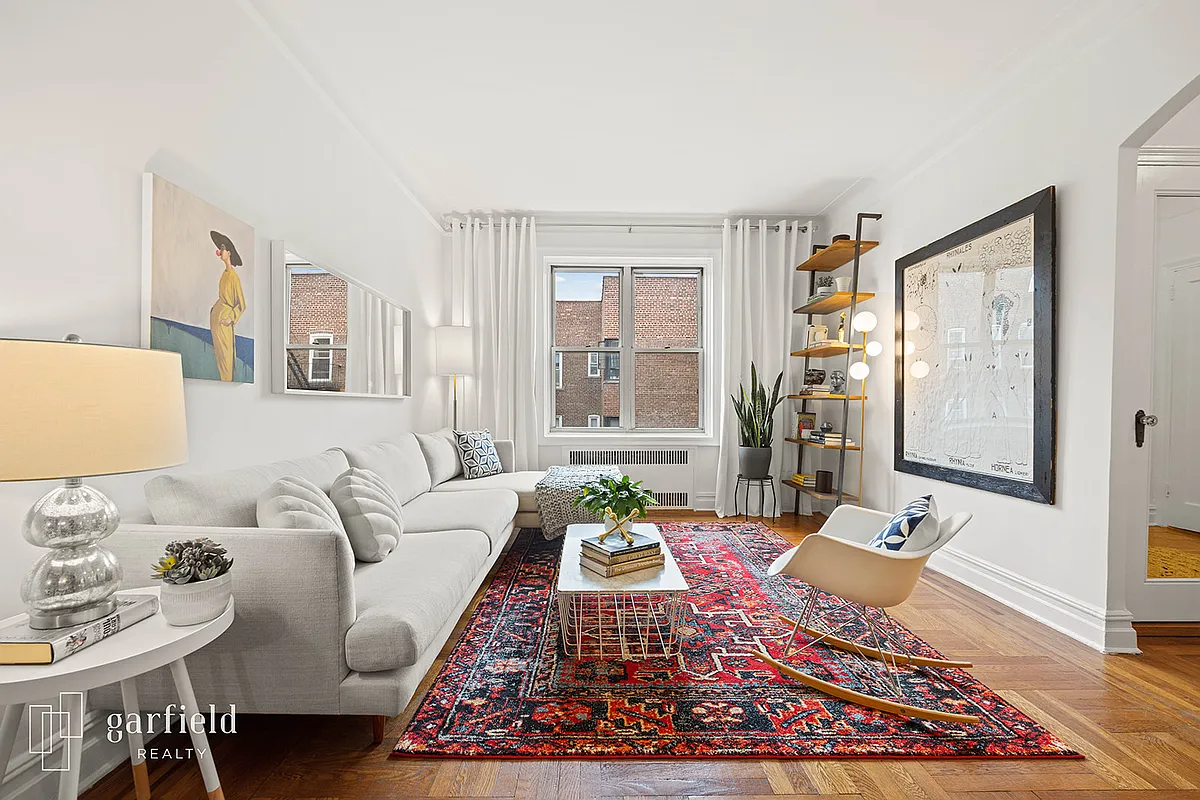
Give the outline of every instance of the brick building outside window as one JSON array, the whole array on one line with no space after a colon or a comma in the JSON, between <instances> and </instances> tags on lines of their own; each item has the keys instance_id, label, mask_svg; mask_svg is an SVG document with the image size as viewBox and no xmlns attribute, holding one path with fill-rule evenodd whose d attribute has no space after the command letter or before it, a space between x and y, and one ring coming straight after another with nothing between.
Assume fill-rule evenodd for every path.
<instances>
[{"instance_id":1,"label":"brick building outside window","mask_svg":"<svg viewBox=\"0 0 1200 800\"><path fill-rule=\"evenodd\" d=\"M292 267L289 276L290 314L287 359L287 388L337 392L346 391L346 346L348 342L348 285L344 279L323 270ZM310 346L321 344L342 345L326 350L292 345Z\"/></svg>"}]
</instances>

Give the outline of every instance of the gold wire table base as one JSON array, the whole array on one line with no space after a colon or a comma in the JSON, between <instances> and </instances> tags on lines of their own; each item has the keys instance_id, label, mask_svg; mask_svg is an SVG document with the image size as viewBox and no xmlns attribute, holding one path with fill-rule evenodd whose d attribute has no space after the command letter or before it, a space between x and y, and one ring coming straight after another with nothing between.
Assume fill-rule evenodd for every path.
<instances>
[{"instance_id":1,"label":"gold wire table base","mask_svg":"<svg viewBox=\"0 0 1200 800\"><path fill-rule=\"evenodd\" d=\"M558 599L562 640L567 657L624 660L640 660L675 656L679 653L680 641L679 625L683 612L683 598L681 592L658 592L642 593L628 592L606 593L589 592L567 593L559 592Z\"/></svg>"}]
</instances>

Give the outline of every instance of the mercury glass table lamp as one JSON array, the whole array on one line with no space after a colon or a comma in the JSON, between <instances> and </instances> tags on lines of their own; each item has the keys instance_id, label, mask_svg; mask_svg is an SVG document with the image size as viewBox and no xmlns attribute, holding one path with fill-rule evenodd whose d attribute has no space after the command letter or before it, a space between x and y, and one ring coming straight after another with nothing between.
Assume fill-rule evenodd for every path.
<instances>
[{"instance_id":1,"label":"mercury glass table lamp","mask_svg":"<svg viewBox=\"0 0 1200 800\"><path fill-rule=\"evenodd\" d=\"M105 616L117 608L112 595L121 586L122 572L114 554L97 544L116 530L121 518L114 503L98 490L81 482L83 477L142 471L176 465L188 460L180 354L173 352L82 343L75 335L62 342L0 339L0 365L6 381L0 396L0 481L66 480L36 502L25 517L22 532L28 542L50 550L35 563L22 582L21 595L28 609L31 628L50 629L82 624Z\"/></svg>"}]
</instances>

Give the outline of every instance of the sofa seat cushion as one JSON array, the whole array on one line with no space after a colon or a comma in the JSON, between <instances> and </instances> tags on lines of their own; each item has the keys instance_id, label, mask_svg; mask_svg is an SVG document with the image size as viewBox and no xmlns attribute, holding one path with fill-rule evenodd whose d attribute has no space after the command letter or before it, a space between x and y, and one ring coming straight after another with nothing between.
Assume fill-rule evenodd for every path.
<instances>
[{"instance_id":1,"label":"sofa seat cushion","mask_svg":"<svg viewBox=\"0 0 1200 800\"><path fill-rule=\"evenodd\" d=\"M429 492L417 498L403 507L405 534L466 529L483 532L491 543L493 549L500 549L517 512L518 500L515 492L504 490L480 490L467 494L455 492Z\"/></svg>"},{"instance_id":2,"label":"sofa seat cushion","mask_svg":"<svg viewBox=\"0 0 1200 800\"><path fill-rule=\"evenodd\" d=\"M369 470L377 474L391 487L399 502L403 504L430 490L431 484L430 474L424 454L414 434L406 433L392 440L351 448L341 448L350 467Z\"/></svg>"},{"instance_id":3,"label":"sofa seat cushion","mask_svg":"<svg viewBox=\"0 0 1200 800\"><path fill-rule=\"evenodd\" d=\"M447 530L435 533L416 534L406 530L393 552L383 561L357 564L354 575L357 618L346 634L345 647L347 666L356 672L374 672L406 667L416 663L475 585L488 560L489 546L487 539L476 530Z\"/></svg>"},{"instance_id":4,"label":"sofa seat cushion","mask_svg":"<svg viewBox=\"0 0 1200 800\"><path fill-rule=\"evenodd\" d=\"M494 489L503 489L515 492L518 498L518 511L523 512L536 513L538 509L535 487L538 481L546 475L545 471L520 471L516 472L507 472L480 478L470 479L460 476L432 488L433 492L455 492Z\"/></svg>"},{"instance_id":5,"label":"sofa seat cushion","mask_svg":"<svg viewBox=\"0 0 1200 800\"><path fill-rule=\"evenodd\" d=\"M341 450L334 449L302 458L207 474L167 474L158 476L145 483L144 491L148 506L155 523L162 525L189 525L209 527L257 527L257 500L270 484L282 477L296 477L305 479L327 493L335 479L350 466Z\"/></svg>"}]
</instances>

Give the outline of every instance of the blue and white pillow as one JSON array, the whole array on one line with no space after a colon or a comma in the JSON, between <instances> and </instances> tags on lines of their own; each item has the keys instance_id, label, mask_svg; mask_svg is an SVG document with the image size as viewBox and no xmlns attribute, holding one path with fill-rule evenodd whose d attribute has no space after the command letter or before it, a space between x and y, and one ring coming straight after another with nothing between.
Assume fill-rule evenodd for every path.
<instances>
[{"instance_id":1,"label":"blue and white pillow","mask_svg":"<svg viewBox=\"0 0 1200 800\"><path fill-rule=\"evenodd\" d=\"M478 431L453 431L463 468L465 479L479 478L502 473L503 469L489 431L481 430Z\"/></svg>"},{"instance_id":2,"label":"blue and white pillow","mask_svg":"<svg viewBox=\"0 0 1200 800\"><path fill-rule=\"evenodd\" d=\"M936 542L939 530L939 521L936 507L932 495L926 495L911 502L893 517L889 522L867 545L874 547L894 551L920 551Z\"/></svg>"}]
</instances>

